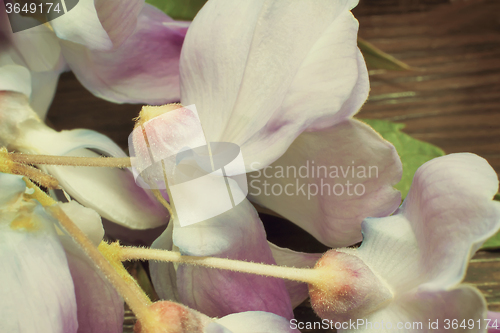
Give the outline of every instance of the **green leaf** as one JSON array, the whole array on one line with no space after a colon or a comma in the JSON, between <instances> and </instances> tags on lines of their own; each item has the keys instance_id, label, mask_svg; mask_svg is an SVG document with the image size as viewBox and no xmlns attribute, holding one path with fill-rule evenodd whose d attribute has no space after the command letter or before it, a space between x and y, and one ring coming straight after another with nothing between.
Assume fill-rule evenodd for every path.
<instances>
[{"instance_id":1,"label":"green leaf","mask_svg":"<svg viewBox=\"0 0 500 333\"><path fill-rule=\"evenodd\" d=\"M146 0L146 2L156 7L161 10L174 19L178 20L189 21L193 20L193 19L206 2L208 0Z\"/></svg>"},{"instance_id":2,"label":"green leaf","mask_svg":"<svg viewBox=\"0 0 500 333\"><path fill-rule=\"evenodd\" d=\"M499 232L485 242L481 248L481 249L486 250L490 250L499 249L500 247L500 232ZM498 193L494 196L494 200L500 201L500 193Z\"/></svg>"},{"instance_id":3,"label":"green leaf","mask_svg":"<svg viewBox=\"0 0 500 333\"><path fill-rule=\"evenodd\" d=\"M404 124L391 122L383 120L369 119L360 119L369 125L373 128L385 139L394 145L401 159L403 168L403 173L401 181L394 187L402 192L402 197L405 198L408 192L412 182L414 174L419 167L426 162L434 158L445 155L444 151L434 145L415 139L409 135L401 131L405 126Z\"/></svg>"},{"instance_id":4,"label":"green leaf","mask_svg":"<svg viewBox=\"0 0 500 333\"><path fill-rule=\"evenodd\" d=\"M410 66L388 54L379 49L370 43L358 37L358 46L364 57L367 64L368 68L373 69L399 70L411 70Z\"/></svg>"},{"instance_id":5,"label":"green leaf","mask_svg":"<svg viewBox=\"0 0 500 333\"><path fill-rule=\"evenodd\" d=\"M500 232L490 238L485 242L481 248L481 249L485 250L489 250L498 249L500 248Z\"/></svg>"}]
</instances>

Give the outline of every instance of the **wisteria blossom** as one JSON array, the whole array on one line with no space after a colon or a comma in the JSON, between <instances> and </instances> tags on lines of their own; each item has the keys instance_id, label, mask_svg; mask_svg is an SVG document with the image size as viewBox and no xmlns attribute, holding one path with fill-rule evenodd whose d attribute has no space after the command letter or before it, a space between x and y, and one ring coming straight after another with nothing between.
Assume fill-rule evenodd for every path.
<instances>
[{"instance_id":1,"label":"wisteria blossom","mask_svg":"<svg viewBox=\"0 0 500 333\"><path fill-rule=\"evenodd\" d=\"M74 198L84 205L95 209L102 217L131 229L148 229L168 223L168 212L148 191L136 186L131 171L108 168L100 168L53 166L45 166L42 168L58 179L60 186ZM0 92L0 145L4 146L11 150L27 153L49 155L60 155L93 157L102 156L88 149L96 150L107 156L122 157L128 156L114 142L107 137L94 131L80 129L58 132L45 125L38 116L31 108L27 96L20 93L10 92Z\"/></svg>"},{"instance_id":2,"label":"wisteria blossom","mask_svg":"<svg viewBox=\"0 0 500 333\"><path fill-rule=\"evenodd\" d=\"M49 22L50 26L42 25L12 34L2 0L0 14L1 48L2 56L0 60L0 90L17 91L29 96L34 109L43 119L53 97L60 72L67 67L73 71L81 83L96 96L115 102L161 104L179 100L179 72L178 63L180 51L188 23L174 21L161 11L141 0L131 0L126 2L115 0L80 0L77 5L65 14ZM21 24L31 24L34 18L12 14L10 18Z\"/></svg>"},{"instance_id":3,"label":"wisteria blossom","mask_svg":"<svg viewBox=\"0 0 500 333\"><path fill-rule=\"evenodd\" d=\"M2 189L0 196L0 255L4 268L0 272L0 293L2 301L0 305L0 318L3 330L7 332L52 332L56 333L85 332L121 332L123 321L123 300L93 263L68 235L61 233L57 220L44 210L40 203L30 197L34 189L27 188L22 176L0 173L0 185ZM74 202L59 204L66 214L75 221L96 245L101 241L104 233L100 217L96 212Z\"/></svg>"},{"instance_id":4,"label":"wisteria blossom","mask_svg":"<svg viewBox=\"0 0 500 333\"><path fill-rule=\"evenodd\" d=\"M67 68L71 69L83 85L97 96L116 102L164 103L179 100L179 72L178 65L180 49L189 23L174 21L162 12L140 0L127 1L126 5L120 1L82 0L66 14L49 22L50 26L42 25L12 34L6 13L1 9L0 85L1 102L0 119L0 144L12 150L27 153L95 157L100 155L90 149L96 150L105 156L126 157L125 153L107 137L93 131L79 130L57 132L44 125L42 121L52 100L60 73ZM97 210L104 218L133 229L145 229L159 226L168 223L168 213L151 195L135 185L131 173L127 171L97 168L79 168L48 166L43 168L57 178L64 189L83 204ZM30 23L34 18L12 14L10 18L19 23ZM29 98L28 103L20 94Z\"/></svg>"},{"instance_id":5,"label":"wisteria blossom","mask_svg":"<svg viewBox=\"0 0 500 333\"><path fill-rule=\"evenodd\" d=\"M241 148L247 172L266 167L284 154L289 157L289 163L297 165L316 159L333 164L355 161L363 165L374 163L380 170L380 177L367 182L367 194L354 200L342 214L322 214L331 205L339 208L346 196L339 200L329 197L319 200L295 202L282 197L270 199L269 206L281 199L283 210L303 210L299 224L310 232L324 230L330 235L340 228L344 230L331 244L351 245L361 240L360 222L367 216L384 216L393 212L400 203L400 194L391 187L401 178L401 164L393 146L379 137L370 127L349 118L361 107L368 95L368 77L365 63L356 43L358 25L350 11L358 2L354 1L261 1L243 2L212 0L205 5L192 22L183 45L180 64L182 106L195 104L207 142L232 142ZM177 300L210 316L223 316L234 312L258 310L272 312L287 318L292 318L292 306L282 281L230 272L215 271L197 267L179 267L176 271L171 264L151 263L152 277L157 290L163 298ZM181 228L177 219L152 246L166 249L177 248L186 255L225 257L271 264L275 263L263 226L250 202L244 202L227 212L206 221ZM164 124L172 140L181 140L192 130L181 120L175 124ZM267 198L257 198L260 205L268 206ZM294 306L304 299L306 292L299 298L294 298ZM149 142L158 150L159 142ZM236 170L225 170L231 176ZM310 218L306 227L305 217ZM177 145L169 144L164 149Z\"/></svg>"},{"instance_id":6,"label":"wisteria blossom","mask_svg":"<svg viewBox=\"0 0 500 333\"><path fill-rule=\"evenodd\" d=\"M394 215L383 218L368 218L363 223L363 244L357 249L330 250L318 262L316 267L330 273L331 278L323 285L312 287L310 291L312 305L318 315L324 318L340 322L351 319L362 319L372 324L361 328L368 332L389 332L399 323L423 323L417 331L426 332L446 329L455 318L460 324L465 320L467 328L458 328L470 332L482 332L486 330L487 309L485 299L477 289L465 284L460 284L466 272L468 261L486 239L493 235L500 227L500 203L491 199L498 190L498 179L496 173L486 161L476 155L464 153L449 155L435 159L421 166L416 173L408 196ZM471 326L469 320L473 320L476 324ZM374 323L379 323L379 327L372 327ZM348 328L341 331L355 331ZM386 326L380 327L382 320ZM437 326L429 327L434 322Z\"/></svg>"}]
</instances>

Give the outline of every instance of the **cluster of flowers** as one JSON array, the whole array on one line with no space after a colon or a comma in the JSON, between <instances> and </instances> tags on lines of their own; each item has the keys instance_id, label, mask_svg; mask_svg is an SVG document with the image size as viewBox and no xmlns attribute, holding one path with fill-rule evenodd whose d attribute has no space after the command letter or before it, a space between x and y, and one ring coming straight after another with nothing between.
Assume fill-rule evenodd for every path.
<instances>
[{"instance_id":1,"label":"cluster of flowers","mask_svg":"<svg viewBox=\"0 0 500 333\"><path fill-rule=\"evenodd\" d=\"M224 258L309 269L297 270L317 277L292 281L206 267L150 262L152 283L163 301L150 306L159 319L154 329L140 321L136 327L137 332L209 333L224 332L299 332L290 325L294 308L308 297L319 317L337 322L361 319L372 322L434 322L449 319L482 321L488 315L485 300L477 290L461 283L469 260L482 243L500 228L500 203L491 200L498 190L498 176L485 160L473 154L453 154L427 162L416 172L409 194L401 206L401 195L392 187L401 179L402 166L394 147L365 124L352 118L367 99L369 88L368 73L357 43L358 23L349 10L358 4L356 0L255 0L249 1L209 0L190 24L175 21L142 0L81 0L73 10L47 24L12 34L4 10L0 12L0 145L12 151L35 154L95 157L98 151L107 156L124 157L128 156L106 136L89 130L54 131L43 122L61 72L70 68L85 87L97 96L118 103L132 102L156 105L180 101L184 105L195 104L208 141L232 142L240 146L249 172L254 169L249 165L299 167L311 159L322 165L349 165L351 161L379 168L378 178L365 178L363 196L316 196L308 200L298 196L250 196L230 211L185 228L155 199L150 190L137 186L131 171L108 168L42 166L76 202L57 203L97 247L104 235L101 217L131 231L168 225L151 248L178 251L183 255ZM0 326L7 332L122 332L123 300L111 284L61 227L58 220L32 196L34 189L20 176L0 172L0 257L5 264L0 274ZM269 243L262 223L251 201L272 209L334 249L324 254L298 253ZM190 130L180 118L177 124L164 124L171 140L184 139ZM10 19L30 20L35 18L14 16ZM358 249L344 248L362 241ZM6 172L10 169L0 162L0 171ZM484 325L468 331L484 332ZM267 180L279 183L279 178Z\"/></svg>"}]
</instances>

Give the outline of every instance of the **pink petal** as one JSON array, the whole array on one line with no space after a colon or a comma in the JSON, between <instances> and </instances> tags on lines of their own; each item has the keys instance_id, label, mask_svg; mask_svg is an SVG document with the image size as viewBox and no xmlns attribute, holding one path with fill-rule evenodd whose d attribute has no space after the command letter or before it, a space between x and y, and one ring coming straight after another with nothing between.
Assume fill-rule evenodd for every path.
<instances>
[{"instance_id":1,"label":"pink petal","mask_svg":"<svg viewBox=\"0 0 500 333\"><path fill-rule=\"evenodd\" d=\"M289 319L293 317L291 304L283 281L275 278L269 278L255 275L183 265L177 269L177 285L180 298L183 303L195 309L212 317L221 317L235 312L252 311L267 311ZM181 228L176 220L173 232L173 241L183 254L199 256L209 256L275 264L272 253L266 240L265 231L256 211L248 201L244 201L234 208L215 217L202 222Z\"/></svg>"},{"instance_id":2,"label":"pink petal","mask_svg":"<svg viewBox=\"0 0 500 333\"><path fill-rule=\"evenodd\" d=\"M496 312L488 311L487 316L486 322L490 322L489 323L488 333L500 333L500 313L498 312Z\"/></svg>"},{"instance_id":3,"label":"pink petal","mask_svg":"<svg viewBox=\"0 0 500 333\"><path fill-rule=\"evenodd\" d=\"M64 236L61 240L65 250L71 275L74 283L77 306L78 326L78 333L121 333L123 329L124 309L124 305L123 301L114 288L96 267L95 265L81 249L77 246L71 238Z\"/></svg>"},{"instance_id":4,"label":"pink petal","mask_svg":"<svg viewBox=\"0 0 500 333\"><path fill-rule=\"evenodd\" d=\"M357 22L349 11L358 1L328 1L298 2L262 0L241 3L219 0L207 2L194 20L187 35L181 58L181 78L182 104L187 105L196 104L208 141L223 141L235 143L242 147L243 154L248 170L251 163L259 162L264 166L276 160L302 131L330 126L355 112L367 97L366 90L367 78L365 65L362 61L356 44Z\"/></svg>"},{"instance_id":5,"label":"pink petal","mask_svg":"<svg viewBox=\"0 0 500 333\"><path fill-rule=\"evenodd\" d=\"M323 243L333 247L348 246L361 241L361 223L367 216L385 216L391 214L400 204L400 193L391 187L401 179L402 166L396 151L392 145L383 139L370 127L356 120L347 120L323 131L304 133L297 138L283 156L266 169L249 174L249 192L251 200L284 216L310 233ZM261 167L257 162L251 166L255 170Z\"/></svg>"},{"instance_id":6,"label":"pink petal","mask_svg":"<svg viewBox=\"0 0 500 333\"><path fill-rule=\"evenodd\" d=\"M163 104L180 100L179 83L179 60L181 47L189 23L176 22L159 10L150 5L145 5L137 18L137 26L133 33L117 47L107 51L86 49L82 46L74 43L62 42L63 53L69 65L81 83L95 95L110 101L120 103L146 103L154 105Z\"/></svg>"}]
</instances>

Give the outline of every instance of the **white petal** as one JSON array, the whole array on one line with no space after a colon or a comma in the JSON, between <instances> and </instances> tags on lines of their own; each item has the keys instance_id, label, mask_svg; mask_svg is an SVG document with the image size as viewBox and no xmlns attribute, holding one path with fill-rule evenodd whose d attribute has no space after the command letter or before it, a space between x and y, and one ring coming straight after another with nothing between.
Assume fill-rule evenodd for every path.
<instances>
[{"instance_id":1,"label":"white petal","mask_svg":"<svg viewBox=\"0 0 500 333\"><path fill-rule=\"evenodd\" d=\"M133 33L136 28L137 21L137 17L144 6L145 0L129 0L125 1L117 0L94 0L98 18L115 48L119 46Z\"/></svg>"},{"instance_id":2,"label":"white petal","mask_svg":"<svg viewBox=\"0 0 500 333\"><path fill-rule=\"evenodd\" d=\"M94 0L79 0L76 6L63 15L49 22L59 38L83 45L91 49L102 50L111 49L113 45L112 42L98 18L97 12L95 7Z\"/></svg>"},{"instance_id":3,"label":"white petal","mask_svg":"<svg viewBox=\"0 0 500 333\"><path fill-rule=\"evenodd\" d=\"M5 206L13 204L21 199L25 191L26 187L26 183L23 181L22 176L0 173L0 185L1 189L0 194L0 210Z\"/></svg>"},{"instance_id":4,"label":"white petal","mask_svg":"<svg viewBox=\"0 0 500 333\"><path fill-rule=\"evenodd\" d=\"M0 320L2 324L2 330L6 332L42 332L67 333L76 332L78 326L76 312L76 305L73 282L68 267L64 251L57 236L53 225L55 221L46 214L41 206L33 203L23 203L22 210L4 208L0 212L0 257L3 267L0 271Z\"/></svg>"},{"instance_id":5,"label":"white petal","mask_svg":"<svg viewBox=\"0 0 500 333\"><path fill-rule=\"evenodd\" d=\"M23 65L26 65L30 71L41 72L50 71L57 67L59 62L61 49L56 35L45 25L40 25L23 31L17 32L11 35L11 42L14 49L18 54ZM32 18L21 18L24 19L34 20Z\"/></svg>"},{"instance_id":6,"label":"white petal","mask_svg":"<svg viewBox=\"0 0 500 333\"><path fill-rule=\"evenodd\" d=\"M249 192L251 200L280 214L310 233L323 243L331 247L350 246L362 240L361 223L367 216L388 216L400 205L400 193L391 187L400 181L402 170L401 162L393 146L382 138L370 127L356 120L347 120L322 131L302 133L283 155L266 169L249 174ZM261 164L256 163L251 166L255 169L261 168Z\"/></svg>"},{"instance_id":7,"label":"white petal","mask_svg":"<svg viewBox=\"0 0 500 333\"><path fill-rule=\"evenodd\" d=\"M257 332L262 333L290 333L294 332L299 333L298 329L292 329L289 320L274 314L268 312L254 311L248 311L250 312L235 313L216 320L215 322L229 329L233 333L253 333Z\"/></svg>"},{"instance_id":8,"label":"white petal","mask_svg":"<svg viewBox=\"0 0 500 333\"><path fill-rule=\"evenodd\" d=\"M135 184L132 171L113 168L57 166L41 166L57 178L62 187L79 202L88 207L95 209L101 216L114 222L135 229L147 229L162 225L167 222L167 211L151 194ZM85 148L94 149L114 157L125 157L126 155L113 141L105 136L94 131L86 130L77 130L57 132L49 128L41 122L30 108L25 97L18 94L4 94L0 100L3 106L0 110L0 142L10 148L27 153L54 155L66 155L90 157L98 157L99 155Z\"/></svg>"},{"instance_id":9,"label":"white petal","mask_svg":"<svg viewBox=\"0 0 500 333\"><path fill-rule=\"evenodd\" d=\"M240 3L220 0L208 2L202 9L193 22L187 34L181 57L181 81L182 101L183 105L196 104L208 141L226 141L241 145L247 166L256 161L266 165L278 158L299 134L320 119L330 126L333 122L329 119L339 112L348 99L353 98L352 92L359 77L359 52L356 45L357 22L348 11L355 3L351 1L316 1L312 2L266 1ZM363 95L358 100L362 100L367 97Z\"/></svg>"},{"instance_id":10,"label":"white petal","mask_svg":"<svg viewBox=\"0 0 500 333\"><path fill-rule=\"evenodd\" d=\"M29 97L31 94L31 76L29 70L25 67L13 64L8 65L2 65L0 68L0 91L8 91L17 92L25 95Z\"/></svg>"},{"instance_id":11,"label":"white petal","mask_svg":"<svg viewBox=\"0 0 500 333\"><path fill-rule=\"evenodd\" d=\"M92 167L78 167L48 166L44 168L52 175L57 178L61 186L74 198L85 206L93 208L104 218L132 229L147 229L156 227L164 224L168 221L167 217L168 213L149 193L136 185L132 173L128 170ZM99 157L100 155L85 149L77 149L63 155L70 156Z\"/></svg>"},{"instance_id":12,"label":"white petal","mask_svg":"<svg viewBox=\"0 0 500 333\"><path fill-rule=\"evenodd\" d=\"M89 208L84 207L75 201L72 201L67 203L57 203L60 207L65 213L89 238L97 247L104 237L104 231L101 220L100 216L93 210Z\"/></svg>"},{"instance_id":13,"label":"white petal","mask_svg":"<svg viewBox=\"0 0 500 333\"><path fill-rule=\"evenodd\" d=\"M348 329L337 330L341 332L378 332L387 333L396 331L409 333L420 332L430 333L435 332L484 332L486 313L486 306L484 298L478 290L469 286L462 286L451 290L431 293L418 293L405 296L392 304L369 315L365 318L353 319L356 324Z\"/></svg>"},{"instance_id":14,"label":"white petal","mask_svg":"<svg viewBox=\"0 0 500 333\"><path fill-rule=\"evenodd\" d=\"M469 259L485 240L500 229L500 203L491 199L498 189L498 179L496 173L486 161L476 155L463 153L449 155L434 159L426 163L416 172L409 194L401 207L394 216L378 219L368 219L363 224L364 241L359 250L360 257L398 292L418 287L423 290L436 290L456 285L463 279Z\"/></svg>"},{"instance_id":15,"label":"white petal","mask_svg":"<svg viewBox=\"0 0 500 333\"><path fill-rule=\"evenodd\" d=\"M42 72L32 72L31 78L32 88L32 92L30 100L30 104L33 109L38 115L40 119L44 120L55 95L58 82L60 74L60 71L56 71Z\"/></svg>"},{"instance_id":16,"label":"white petal","mask_svg":"<svg viewBox=\"0 0 500 333\"><path fill-rule=\"evenodd\" d=\"M179 302L180 299L178 293L177 287L176 270L173 263L167 262L149 261L151 279L156 291L162 300L167 300ZM174 223L171 220L165 231L155 240L151 246L154 249L173 250L172 232Z\"/></svg>"}]
</instances>

